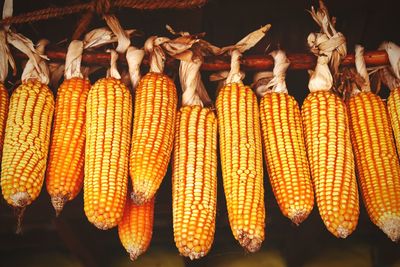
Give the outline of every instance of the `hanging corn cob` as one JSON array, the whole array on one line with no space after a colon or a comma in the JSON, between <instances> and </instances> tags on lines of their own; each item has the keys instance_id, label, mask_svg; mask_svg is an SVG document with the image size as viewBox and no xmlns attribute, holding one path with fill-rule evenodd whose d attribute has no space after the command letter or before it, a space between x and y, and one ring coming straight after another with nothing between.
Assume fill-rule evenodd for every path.
<instances>
[{"instance_id":1,"label":"hanging corn cob","mask_svg":"<svg viewBox=\"0 0 400 267\"><path fill-rule=\"evenodd\" d=\"M4 82L8 74L9 63L15 69L15 64L6 42L6 34L4 30L0 30L0 56L2 59L0 62L0 120L0 162L1 162L3 146L4 138L4 133L5 129L8 110L9 100L9 96L6 88Z\"/></svg>"},{"instance_id":2,"label":"hanging corn cob","mask_svg":"<svg viewBox=\"0 0 400 267\"><path fill-rule=\"evenodd\" d=\"M175 138L173 154L172 189L173 221L175 243L181 255L194 259L197 259L206 255L210 249L214 239L217 196L217 119L211 108L203 107L203 102L210 103L209 98L202 82L199 70L202 62L200 58L193 59L192 55L188 61L181 59L180 68L180 78L183 92L182 101L182 106L178 112L177 117Z\"/></svg>"},{"instance_id":3,"label":"hanging corn cob","mask_svg":"<svg viewBox=\"0 0 400 267\"><path fill-rule=\"evenodd\" d=\"M269 73L259 73L256 77L256 88L257 92L261 98L260 107L260 112L265 158L272 188L282 213L297 225L306 219L313 208L314 202L314 197L309 168L304 141L303 130L299 106L294 98L288 94L285 81L285 73L290 63L283 51L279 50L271 53L275 61L275 65L272 78ZM270 78L261 78L268 74Z\"/></svg>"},{"instance_id":4,"label":"hanging corn cob","mask_svg":"<svg viewBox=\"0 0 400 267\"><path fill-rule=\"evenodd\" d=\"M219 130L220 150L224 189L231 228L234 236L247 251L252 252L259 250L264 239L265 214L264 195L263 177L262 148L258 105L256 96L250 88L242 83L240 72L240 61L241 52L249 48L262 38L271 26L267 25L254 33L259 36L242 41L253 43L247 47L242 47L241 51L236 49L232 51L231 69L225 85L219 91L216 102Z\"/></svg>"},{"instance_id":5,"label":"hanging corn cob","mask_svg":"<svg viewBox=\"0 0 400 267\"><path fill-rule=\"evenodd\" d=\"M120 240L122 244L129 254L132 261L145 252L149 246L152 236L153 223L154 211L154 198L147 202L142 205L138 205L134 204L132 200L128 197L126 201L124 212L122 219L118 225L118 232Z\"/></svg>"},{"instance_id":6,"label":"hanging corn cob","mask_svg":"<svg viewBox=\"0 0 400 267\"><path fill-rule=\"evenodd\" d=\"M88 220L98 228L104 230L114 227L122 220L127 193L128 177L129 148L132 116L132 96L126 85L122 83L117 67L118 52L125 53L130 45L128 33L123 30L116 17L112 15L107 15L103 17L117 38L118 44L116 51L111 50L111 62L106 78L99 79L90 89L86 105L86 132L84 178L84 209ZM97 46L104 42L99 38L87 38L100 41L88 42L87 46Z\"/></svg>"},{"instance_id":7,"label":"hanging corn cob","mask_svg":"<svg viewBox=\"0 0 400 267\"><path fill-rule=\"evenodd\" d=\"M132 138L131 144L129 169L133 187L132 198L135 204L140 205L148 201L154 196L160 185L166 172L172 150L177 102L176 88L173 82L167 75L163 74L165 56L160 44L162 38L157 38L153 36L148 39L145 44L145 51L150 54L150 72L145 75L140 81L135 91L135 107Z\"/></svg>"},{"instance_id":8,"label":"hanging corn cob","mask_svg":"<svg viewBox=\"0 0 400 267\"><path fill-rule=\"evenodd\" d=\"M66 56L65 79L57 91L52 138L50 149L49 162L47 170L46 184L49 195L57 216L63 208L66 202L74 199L81 189L83 184L83 173L85 138L86 134L85 127L85 113L86 101L90 87L90 81L82 75L80 68L83 46L83 41L73 40L69 46L68 51Z\"/></svg>"},{"instance_id":9,"label":"hanging corn cob","mask_svg":"<svg viewBox=\"0 0 400 267\"><path fill-rule=\"evenodd\" d=\"M330 21L326 8L320 0L321 9L316 12L313 8L311 14L324 31L324 33L310 34L308 39L311 50L318 56L317 65L310 78L309 85L310 93L304 101L302 108L302 116L307 154L310 166L312 179L317 205L322 219L328 230L337 237L345 238L355 230L358 221L359 209L358 191L355 174L354 158L350 138L350 131L346 108L343 101L331 91L333 80L328 65L329 61L331 62L333 73L337 73L337 69L340 60L346 53L345 39L341 33L335 31Z\"/></svg>"},{"instance_id":10,"label":"hanging corn cob","mask_svg":"<svg viewBox=\"0 0 400 267\"><path fill-rule=\"evenodd\" d=\"M388 86L390 90L390 94L387 100L387 105L388 111L391 121L391 125L394 133L398 154L400 156L400 71L399 67L400 55L400 47L395 44L391 42L384 42L380 47L380 49L384 49L388 53L389 59L391 63L391 67L383 68L380 72L380 76L383 82Z\"/></svg>"},{"instance_id":11,"label":"hanging corn cob","mask_svg":"<svg viewBox=\"0 0 400 267\"><path fill-rule=\"evenodd\" d=\"M118 56L115 51L111 51L111 67L109 71L108 77L98 80L90 89L87 101L86 112L86 143L85 150L84 207L86 215L91 223L100 229L108 229L116 226L122 218L126 198L127 190L129 145L131 128L132 110L132 97L127 87L121 83L119 74L115 64Z\"/></svg>"},{"instance_id":12,"label":"hanging corn cob","mask_svg":"<svg viewBox=\"0 0 400 267\"><path fill-rule=\"evenodd\" d=\"M30 53L30 58L26 66L22 75L22 83L13 93L11 97L5 133L2 163L2 169L1 184L3 196L10 205L20 210L22 216L22 211L38 197L42 187L46 166L47 157L50 139L50 132L54 107L54 99L52 93L46 84L48 83L48 69L46 63L37 55L33 55L33 44L28 49ZM10 33L10 40L13 39L13 42L18 39L25 43L31 41L19 35ZM38 45L35 53L43 54L47 41L43 40ZM17 231L21 230L18 224Z\"/></svg>"},{"instance_id":13,"label":"hanging corn cob","mask_svg":"<svg viewBox=\"0 0 400 267\"><path fill-rule=\"evenodd\" d=\"M362 196L370 218L391 240L396 241L400 239L400 166L391 129L389 117L384 103L381 98L370 91L369 79L365 64L363 57L363 47L356 45L356 65L357 71L364 81L359 88L353 88L352 95L348 101L348 105L351 122L351 136L354 149Z\"/></svg>"}]
</instances>

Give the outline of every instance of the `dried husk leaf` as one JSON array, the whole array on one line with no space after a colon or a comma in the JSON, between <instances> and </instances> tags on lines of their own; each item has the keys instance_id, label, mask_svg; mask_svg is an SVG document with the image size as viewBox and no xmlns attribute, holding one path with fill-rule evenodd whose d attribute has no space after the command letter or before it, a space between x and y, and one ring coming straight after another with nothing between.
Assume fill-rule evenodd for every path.
<instances>
[{"instance_id":1,"label":"dried husk leaf","mask_svg":"<svg viewBox=\"0 0 400 267\"><path fill-rule=\"evenodd\" d=\"M16 69L16 65L11 53L7 44L7 36L5 31L1 30L0 31L0 82L4 82L8 74L8 70L9 66L10 65L15 72Z\"/></svg>"},{"instance_id":2,"label":"dried husk leaf","mask_svg":"<svg viewBox=\"0 0 400 267\"><path fill-rule=\"evenodd\" d=\"M139 49L135 47L131 46L127 49L126 58L128 63L129 73L129 75L133 90L134 89L135 89L140 80L141 76L140 71L140 66L143 59L145 53L143 49Z\"/></svg>"},{"instance_id":3,"label":"dried husk leaf","mask_svg":"<svg viewBox=\"0 0 400 267\"><path fill-rule=\"evenodd\" d=\"M66 79L70 79L75 77L79 78L83 78L83 76L81 70L81 64L83 49L83 42L79 40L73 40L69 45L66 56L65 69L65 77Z\"/></svg>"},{"instance_id":4,"label":"dried husk leaf","mask_svg":"<svg viewBox=\"0 0 400 267\"><path fill-rule=\"evenodd\" d=\"M110 64L110 68L107 71L107 76L105 77L111 77L117 79L121 79L121 76L118 70L117 66L118 54L115 50L111 49L106 51L111 54Z\"/></svg>"},{"instance_id":5,"label":"dried husk leaf","mask_svg":"<svg viewBox=\"0 0 400 267\"><path fill-rule=\"evenodd\" d=\"M34 55L30 50L30 55L28 55L29 59L23 71L21 79L24 82L33 79L37 79L43 84L48 84L50 80L49 78L50 74L48 66L46 62L43 57L48 58L44 54L45 48L49 41L45 39L41 39L38 43L36 47L36 52ZM34 66L37 65L37 68Z\"/></svg>"},{"instance_id":6,"label":"dried husk leaf","mask_svg":"<svg viewBox=\"0 0 400 267\"><path fill-rule=\"evenodd\" d=\"M114 15L105 15L104 18L107 24L115 35L116 35L118 42L117 48L115 50L119 53L125 53L128 48L130 45L130 41L129 37L123 29L118 20Z\"/></svg>"},{"instance_id":7,"label":"dried husk leaf","mask_svg":"<svg viewBox=\"0 0 400 267\"><path fill-rule=\"evenodd\" d=\"M187 61L181 59L179 71L180 81L182 88L183 93L182 97L182 106L193 105L198 105L202 106L211 104L211 99L210 99L202 81L201 76L200 70L203 60L199 50L196 50L194 54L193 51L189 51L192 57Z\"/></svg>"},{"instance_id":8,"label":"dried husk leaf","mask_svg":"<svg viewBox=\"0 0 400 267\"><path fill-rule=\"evenodd\" d=\"M256 91L259 96L262 97L267 93L275 92L278 93L288 93L287 87L285 82L286 72L290 64L290 62L286 56L285 52L281 50L277 50L270 53L270 54L274 59L274 67L272 75L272 79L270 72L262 72L255 75L254 79L256 83ZM264 83L268 80L268 83Z\"/></svg>"},{"instance_id":9,"label":"dried husk leaf","mask_svg":"<svg viewBox=\"0 0 400 267\"><path fill-rule=\"evenodd\" d=\"M366 92L367 92L371 91L369 77L366 67L365 61L364 58L364 49L365 48L360 45L356 45L355 48L355 64L357 72L363 80L364 81L361 86L361 91Z\"/></svg>"},{"instance_id":10,"label":"dried husk leaf","mask_svg":"<svg viewBox=\"0 0 400 267\"><path fill-rule=\"evenodd\" d=\"M117 36L109 29L105 27L101 27L103 28L98 28L91 31L87 33L84 37L83 41L84 45L84 49L93 48L94 48L107 44L117 42L118 40ZM130 30L125 30L125 34L129 37L137 31L133 29Z\"/></svg>"}]
</instances>

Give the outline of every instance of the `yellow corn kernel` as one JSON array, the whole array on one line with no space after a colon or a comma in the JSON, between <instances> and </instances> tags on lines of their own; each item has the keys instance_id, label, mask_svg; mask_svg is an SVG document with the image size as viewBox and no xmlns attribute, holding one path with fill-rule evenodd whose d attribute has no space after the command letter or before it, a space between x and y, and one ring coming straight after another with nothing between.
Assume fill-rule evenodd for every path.
<instances>
[{"instance_id":1,"label":"yellow corn kernel","mask_svg":"<svg viewBox=\"0 0 400 267\"><path fill-rule=\"evenodd\" d=\"M0 82L0 161L1 163L3 147L4 139L4 135L7 117L9 102L9 98L8 93L3 83Z\"/></svg>"},{"instance_id":2,"label":"yellow corn kernel","mask_svg":"<svg viewBox=\"0 0 400 267\"><path fill-rule=\"evenodd\" d=\"M229 219L232 231L234 236L247 251L254 252L260 248L265 236L264 230L265 222L264 188L263 183L263 168L262 147L259 116L259 111L256 97L250 87L243 85L241 82L228 84L220 89L216 102L219 133L220 149L223 181Z\"/></svg>"},{"instance_id":3,"label":"yellow corn kernel","mask_svg":"<svg viewBox=\"0 0 400 267\"><path fill-rule=\"evenodd\" d=\"M210 249L214 238L215 226L217 191L217 120L215 114L211 109L198 106L183 106L177 114L177 121L173 154L172 188L173 222L175 243L181 255L188 257L191 259L197 259L206 255Z\"/></svg>"},{"instance_id":4,"label":"yellow corn kernel","mask_svg":"<svg viewBox=\"0 0 400 267\"><path fill-rule=\"evenodd\" d=\"M314 196L307 157L305 148L302 123L299 106L294 98L286 93L277 93L274 92L265 94L260 103L260 112L263 141L265 152L265 158L272 188L282 213L297 225L306 219L313 208L314 202Z\"/></svg>"},{"instance_id":5,"label":"yellow corn kernel","mask_svg":"<svg viewBox=\"0 0 400 267\"><path fill-rule=\"evenodd\" d=\"M47 85L43 84L37 80L32 80L24 82L15 90L11 96L5 134L3 151L1 184L3 196L8 203L14 207L19 208L24 208L37 198L41 190L44 178L50 139L50 135L54 106L54 97Z\"/></svg>"},{"instance_id":6,"label":"yellow corn kernel","mask_svg":"<svg viewBox=\"0 0 400 267\"><path fill-rule=\"evenodd\" d=\"M75 78L65 80L58 89L55 107L54 122L52 133L52 139L50 147L49 163L47 168L46 183L48 193L50 194L52 203L57 215L60 213L65 203L75 198L83 186L83 175L85 139L86 135L85 127L86 115L86 101L90 87L90 83L89 79Z\"/></svg>"},{"instance_id":7,"label":"yellow corn kernel","mask_svg":"<svg viewBox=\"0 0 400 267\"><path fill-rule=\"evenodd\" d=\"M348 104L351 121L351 134L355 155L362 196L368 213L373 223L380 227L394 242L400 239L400 166L391 130L389 118L384 104L380 97L370 92L361 92L351 97Z\"/></svg>"},{"instance_id":8,"label":"yellow corn kernel","mask_svg":"<svg viewBox=\"0 0 400 267\"><path fill-rule=\"evenodd\" d=\"M400 87L398 88L392 89L390 94L387 100L387 104L388 110L390 116L392 128L394 132L395 139L398 153L400 156Z\"/></svg>"},{"instance_id":9,"label":"yellow corn kernel","mask_svg":"<svg viewBox=\"0 0 400 267\"><path fill-rule=\"evenodd\" d=\"M86 110L86 136L84 177L84 210L90 222L100 229L108 229L117 225L122 218L127 193L129 149L132 113L132 98L128 89L121 81L114 78L104 78L97 81L91 88L88 95Z\"/></svg>"},{"instance_id":10,"label":"yellow corn kernel","mask_svg":"<svg viewBox=\"0 0 400 267\"><path fill-rule=\"evenodd\" d=\"M142 78L137 87L135 93L135 107L129 166L133 189L132 196L135 203L140 205L149 200L154 196L160 185L166 173L172 149L173 143L175 120L177 104L177 95L175 86L172 80L167 76L163 74L150 72Z\"/></svg>"},{"instance_id":11,"label":"yellow corn kernel","mask_svg":"<svg viewBox=\"0 0 400 267\"><path fill-rule=\"evenodd\" d=\"M341 99L332 92L322 91L309 93L302 106L302 115L306 145L307 154L310 166L315 195L318 208L323 221L329 231L337 237L345 238L353 232L357 226L359 214L359 201L355 170L354 158L350 138L350 132L347 113L345 105Z\"/></svg>"},{"instance_id":12,"label":"yellow corn kernel","mask_svg":"<svg viewBox=\"0 0 400 267\"><path fill-rule=\"evenodd\" d=\"M125 206L124 213L123 217L121 221L118 225L118 231L120 240L122 244L129 254L132 261L136 259L140 255L144 253L148 248L152 238L153 221L154 213L154 198L140 206L135 204L134 204L132 200L128 198Z\"/></svg>"}]
</instances>

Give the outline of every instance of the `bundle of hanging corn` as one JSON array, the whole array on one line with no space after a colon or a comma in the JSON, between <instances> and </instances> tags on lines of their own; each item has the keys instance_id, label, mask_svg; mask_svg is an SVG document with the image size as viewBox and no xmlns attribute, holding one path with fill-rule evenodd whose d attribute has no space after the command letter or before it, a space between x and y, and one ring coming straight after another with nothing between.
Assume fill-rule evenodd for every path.
<instances>
[{"instance_id":1,"label":"bundle of hanging corn","mask_svg":"<svg viewBox=\"0 0 400 267\"><path fill-rule=\"evenodd\" d=\"M307 154L310 166L313 185L318 209L324 223L329 231L337 237L345 238L354 231L358 223L359 211L359 200L356 180L354 159L350 137L350 130L346 107L343 101L332 91L333 79L328 66L330 61L334 76L336 76L340 60L346 53L345 37L335 30L330 20L327 9L320 0L320 8L316 12L313 8L311 13L315 21L321 26L323 33L313 33L309 35L308 40L311 50L318 58L315 70L311 75L309 83L310 94L305 99L302 108L302 116Z\"/></svg>"},{"instance_id":2,"label":"bundle of hanging corn","mask_svg":"<svg viewBox=\"0 0 400 267\"><path fill-rule=\"evenodd\" d=\"M265 34L271 26L267 25L252 33L236 44L231 53L231 68L224 86L219 91L216 102L219 131L220 149L223 181L230 225L234 236L245 249L250 252L258 251L265 237L265 215L262 154L262 146L258 105L256 96L249 86L245 86L241 81L240 64L241 53L255 45Z\"/></svg>"},{"instance_id":3,"label":"bundle of hanging corn","mask_svg":"<svg viewBox=\"0 0 400 267\"><path fill-rule=\"evenodd\" d=\"M358 45L355 49L356 51L356 67L358 74L361 78L361 82L352 84L351 92L351 96L347 103L351 120L351 134L355 155L362 196L370 218L391 240L396 241L400 239L400 165L391 128L390 119L384 103L380 97L370 91L370 85L369 78L363 56L364 48ZM360 81L360 79L355 78L356 81Z\"/></svg>"},{"instance_id":4,"label":"bundle of hanging corn","mask_svg":"<svg viewBox=\"0 0 400 267\"><path fill-rule=\"evenodd\" d=\"M257 73L254 79L256 92L261 97L260 106L260 112L262 131L265 158L272 188L277 201L282 213L297 225L304 221L312 210L314 203L314 196L304 141L303 129L299 106L295 99L288 92L285 81L285 73L290 63L284 51L280 50L270 53L275 61L275 66L272 72L263 72Z\"/></svg>"},{"instance_id":5,"label":"bundle of hanging corn","mask_svg":"<svg viewBox=\"0 0 400 267\"><path fill-rule=\"evenodd\" d=\"M67 201L74 199L80 191L83 185L86 130L86 103L89 91L91 85L86 73L84 75L81 70L81 62L83 49L88 49L95 46L97 47L109 43L118 41L111 31L105 28L99 28L87 33L83 41L73 40L69 45L66 57L64 80L58 89L55 106L54 121L50 148L49 163L47 168L46 183L47 189L57 216L58 216Z\"/></svg>"},{"instance_id":6,"label":"bundle of hanging corn","mask_svg":"<svg viewBox=\"0 0 400 267\"><path fill-rule=\"evenodd\" d=\"M135 260L137 257L145 252L149 246L152 237L154 210L154 198L142 205L136 205L128 194L122 219L118 225L118 232L120 240L122 244L130 256L131 260ZM126 56L129 68L129 76L133 90L135 90L140 79L140 65L144 55L144 50L133 47L129 47Z\"/></svg>"},{"instance_id":7,"label":"bundle of hanging corn","mask_svg":"<svg viewBox=\"0 0 400 267\"><path fill-rule=\"evenodd\" d=\"M194 50L187 58L181 60L179 71L181 84L183 93L182 98L182 106L177 113L177 117L173 157L172 188L173 220L175 242L180 254L191 259L197 259L206 255L210 249L214 239L217 196L217 119L213 109L204 106L211 102L201 80L200 69L202 62L202 56Z\"/></svg>"},{"instance_id":8,"label":"bundle of hanging corn","mask_svg":"<svg viewBox=\"0 0 400 267\"><path fill-rule=\"evenodd\" d=\"M11 94L8 116L6 126L3 151L1 185L3 195L7 202L19 211L17 231L21 230L20 219L25 208L37 198L41 190L44 178L50 139L50 133L54 107L54 98L52 93L47 84L49 81L49 73L48 68L43 59L43 55L47 40L41 40L38 44L35 50L31 41L21 35L10 32L8 34L8 41L27 54L29 58L22 75L22 84Z\"/></svg>"}]
</instances>

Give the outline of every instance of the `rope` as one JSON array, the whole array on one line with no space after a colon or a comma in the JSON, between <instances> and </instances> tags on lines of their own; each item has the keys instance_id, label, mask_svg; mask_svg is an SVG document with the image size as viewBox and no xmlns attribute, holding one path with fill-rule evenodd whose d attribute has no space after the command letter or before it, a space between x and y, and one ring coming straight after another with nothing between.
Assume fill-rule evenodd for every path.
<instances>
[{"instance_id":1,"label":"rope","mask_svg":"<svg viewBox=\"0 0 400 267\"><path fill-rule=\"evenodd\" d=\"M202 7L208 0L194 0L186 1L182 0L178 1L174 0L159 0L155 1L141 0L117 0L113 1L109 0L99 0L101 1L92 0L92 2L61 7L54 7L38 10L15 16L1 19L0 24L4 25L11 24L20 24L64 16L88 10L92 10L100 15L107 14L112 7L123 8L130 8L144 10L167 9L188 9Z\"/></svg>"}]
</instances>

